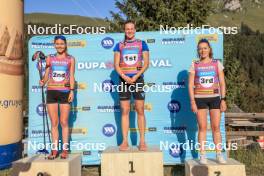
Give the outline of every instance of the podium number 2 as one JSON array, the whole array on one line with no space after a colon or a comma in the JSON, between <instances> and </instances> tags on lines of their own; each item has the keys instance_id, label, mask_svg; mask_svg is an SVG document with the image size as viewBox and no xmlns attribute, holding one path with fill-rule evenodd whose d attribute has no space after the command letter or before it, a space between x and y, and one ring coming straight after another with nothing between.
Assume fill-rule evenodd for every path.
<instances>
[{"instance_id":1,"label":"podium number 2","mask_svg":"<svg viewBox=\"0 0 264 176\"><path fill-rule=\"evenodd\" d=\"M130 168L129 173L135 173L133 162L134 161L129 161Z\"/></svg>"},{"instance_id":2,"label":"podium number 2","mask_svg":"<svg viewBox=\"0 0 264 176\"><path fill-rule=\"evenodd\" d=\"M217 176L221 176L221 172L220 171L216 171L213 173Z\"/></svg>"}]
</instances>

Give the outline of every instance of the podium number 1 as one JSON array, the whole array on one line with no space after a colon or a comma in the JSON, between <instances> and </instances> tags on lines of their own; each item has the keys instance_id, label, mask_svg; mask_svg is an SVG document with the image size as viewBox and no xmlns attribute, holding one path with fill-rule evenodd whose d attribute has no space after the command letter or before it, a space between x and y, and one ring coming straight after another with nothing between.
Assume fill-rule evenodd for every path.
<instances>
[{"instance_id":1,"label":"podium number 1","mask_svg":"<svg viewBox=\"0 0 264 176\"><path fill-rule=\"evenodd\" d=\"M221 172L220 171L216 171L214 172L216 176L221 176Z\"/></svg>"},{"instance_id":2,"label":"podium number 1","mask_svg":"<svg viewBox=\"0 0 264 176\"><path fill-rule=\"evenodd\" d=\"M135 173L133 162L134 161L129 161L130 168L129 173Z\"/></svg>"}]
</instances>

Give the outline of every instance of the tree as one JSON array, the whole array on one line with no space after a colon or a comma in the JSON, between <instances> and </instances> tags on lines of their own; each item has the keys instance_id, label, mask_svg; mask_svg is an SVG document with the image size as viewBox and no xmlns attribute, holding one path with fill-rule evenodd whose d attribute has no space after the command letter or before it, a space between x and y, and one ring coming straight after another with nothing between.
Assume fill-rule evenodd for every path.
<instances>
[{"instance_id":1,"label":"tree","mask_svg":"<svg viewBox=\"0 0 264 176\"><path fill-rule=\"evenodd\" d=\"M192 24L195 26L199 26L205 23L208 16L212 10L212 0L124 0L122 1L116 0L115 6L121 11L117 13L110 11L113 18L110 22L111 24L112 31L118 32L122 31L124 21L128 20L128 19L136 21L138 31L139 30L145 30L149 31L153 30L157 30L160 28L160 24L172 26L176 27L179 26L184 26L188 24Z\"/></svg>"}]
</instances>

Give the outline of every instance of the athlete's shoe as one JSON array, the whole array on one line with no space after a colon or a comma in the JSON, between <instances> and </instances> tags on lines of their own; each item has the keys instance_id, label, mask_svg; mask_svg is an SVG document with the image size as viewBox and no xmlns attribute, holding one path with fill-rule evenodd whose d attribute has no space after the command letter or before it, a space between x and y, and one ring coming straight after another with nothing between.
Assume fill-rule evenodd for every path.
<instances>
[{"instance_id":1,"label":"athlete's shoe","mask_svg":"<svg viewBox=\"0 0 264 176\"><path fill-rule=\"evenodd\" d=\"M216 159L218 163L223 164L227 163L226 162L226 161L221 153L217 153L216 155Z\"/></svg>"},{"instance_id":2,"label":"athlete's shoe","mask_svg":"<svg viewBox=\"0 0 264 176\"><path fill-rule=\"evenodd\" d=\"M129 146L127 142L123 142L119 147L120 152L121 151L125 151L129 150Z\"/></svg>"},{"instance_id":3,"label":"athlete's shoe","mask_svg":"<svg viewBox=\"0 0 264 176\"><path fill-rule=\"evenodd\" d=\"M140 143L138 148L139 148L140 151L146 151L147 150L147 146L145 142L144 143Z\"/></svg>"},{"instance_id":4,"label":"athlete's shoe","mask_svg":"<svg viewBox=\"0 0 264 176\"><path fill-rule=\"evenodd\" d=\"M200 154L200 161L199 159L200 164L205 164L203 165L207 164L207 159L206 154Z\"/></svg>"},{"instance_id":5,"label":"athlete's shoe","mask_svg":"<svg viewBox=\"0 0 264 176\"><path fill-rule=\"evenodd\" d=\"M63 150L60 156L61 159L67 159L68 157L68 150Z\"/></svg>"},{"instance_id":6,"label":"athlete's shoe","mask_svg":"<svg viewBox=\"0 0 264 176\"><path fill-rule=\"evenodd\" d=\"M59 154L58 150L52 150L50 154L47 158L50 160L52 160L56 159L59 155Z\"/></svg>"}]
</instances>

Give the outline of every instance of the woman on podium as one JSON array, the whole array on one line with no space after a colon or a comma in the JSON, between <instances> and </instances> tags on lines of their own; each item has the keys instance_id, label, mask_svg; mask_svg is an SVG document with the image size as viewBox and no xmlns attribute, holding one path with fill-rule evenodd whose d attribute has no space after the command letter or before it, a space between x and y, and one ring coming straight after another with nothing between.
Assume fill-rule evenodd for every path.
<instances>
[{"instance_id":1,"label":"woman on podium","mask_svg":"<svg viewBox=\"0 0 264 176\"><path fill-rule=\"evenodd\" d=\"M130 105L131 94L135 101L135 109L137 113L138 119L138 124L140 135L139 150L144 151L148 148L147 147L145 141L145 120L144 107L145 93L143 89L144 83L143 73L146 71L149 65L149 50L147 44L143 41L135 38L136 29L134 21L127 21L124 25L125 38L122 42L117 43L114 49L114 64L116 72L119 74L120 80L119 84L122 88L119 92L120 103L122 114L122 133L123 139L122 143L119 148L121 152L129 149L128 140L129 121Z\"/></svg>"},{"instance_id":2,"label":"woman on podium","mask_svg":"<svg viewBox=\"0 0 264 176\"><path fill-rule=\"evenodd\" d=\"M75 80L74 76L75 68L75 60L72 56L67 53L67 44L66 39L63 35L59 35L54 37L54 45L57 52L48 56L46 60L46 65L45 74L42 80L40 80L41 87L47 83L47 106L48 112L51 122L52 145L52 149L48 159L56 159L59 155L58 148L58 144L59 134L58 129L59 119L62 130L63 149L61 154L61 158L65 160L68 156L69 144L69 133L68 120L69 114L71 107L70 103L74 100L74 86ZM58 113L59 109L61 113ZM60 118L57 115L60 114Z\"/></svg>"},{"instance_id":3,"label":"woman on podium","mask_svg":"<svg viewBox=\"0 0 264 176\"><path fill-rule=\"evenodd\" d=\"M198 140L200 147L200 164L206 164L207 162L205 146L206 141L207 121L207 113L209 108L210 119L214 142L215 146L216 154L216 158L219 163L226 163L226 162L221 153L222 149L221 142L222 144L222 139L220 131L221 112L225 112L227 107L225 100L226 88L224 74L223 70L224 68L220 61L213 59L213 53L211 45L207 39L202 39L198 42L197 49L199 59L198 61L194 61L191 66L189 72L189 91L191 107L192 111L196 113L198 124L199 129L198 134Z\"/></svg>"}]
</instances>

